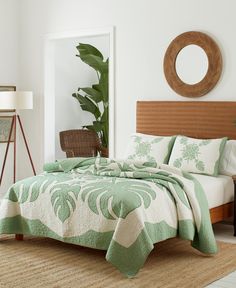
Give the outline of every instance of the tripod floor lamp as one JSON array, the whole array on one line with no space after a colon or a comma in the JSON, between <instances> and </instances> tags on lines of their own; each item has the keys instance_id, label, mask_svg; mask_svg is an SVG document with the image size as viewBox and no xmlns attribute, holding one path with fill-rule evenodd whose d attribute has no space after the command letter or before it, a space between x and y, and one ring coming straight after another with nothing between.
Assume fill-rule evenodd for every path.
<instances>
[{"instance_id":1,"label":"tripod floor lamp","mask_svg":"<svg viewBox=\"0 0 236 288\"><path fill-rule=\"evenodd\" d=\"M7 158L9 149L10 143L13 142L14 149L13 176L13 181L15 184L16 178L16 140L17 122L19 125L20 131L22 134L24 142L30 162L34 175L36 174L29 148L24 131L22 123L20 117L17 113L17 110L26 109L33 109L33 96L32 92L26 91L28 92L8 91L0 92L0 112L4 112L11 113L12 120L11 123L8 139L5 153L1 172L0 181L0 186L1 186L5 168Z\"/></svg>"}]
</instances>

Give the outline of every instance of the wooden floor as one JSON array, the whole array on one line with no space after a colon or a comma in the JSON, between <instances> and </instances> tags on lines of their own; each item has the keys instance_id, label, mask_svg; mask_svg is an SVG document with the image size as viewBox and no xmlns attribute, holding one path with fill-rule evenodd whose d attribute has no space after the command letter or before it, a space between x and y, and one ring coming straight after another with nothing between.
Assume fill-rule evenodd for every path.
<instances>
[{"instance_id":1,"label":"wooden floor","mask_svg":"<svg viewBox=\"0 0 236 288\"><path fill-rule=\"evenodd\" d=\"M236 244L236 237L233 236L233 225L225 224L220 224L222 223L218 224L214 224L214 230L216 238L218 241L227 242L231 243ZM217 281L210 284L211 285L206 286L206 288L235 288L236 286L236 271L232 273L231 273L225 277ZM1 201L1 196L0 199Z\"/></svg>"},{"instance_id":2,"label":"wooden floor","mask_svg":"<svg viewBox=\"0 0 236 288\"><path fill-rule=\"evenodd\" d=\"M225 277L205 287L208 288L235 288L236 286L236 272L234 272Z\"/></svg>"},{"instance_id":3,"label":"wooden floor","mask_svg":"<svg viewBox=\"0 0 236 288\"><path fill-rule=\"evenodd\" d=\"M217 240L231 243L236 244L236 237L233 236L233 227L232 225L224 224L215 224L214 227L215 235ZM231 273L227 276L205 287L208 288L235 288L236 286L236 271L232 273Z\"/></svg>"}]
</instances>

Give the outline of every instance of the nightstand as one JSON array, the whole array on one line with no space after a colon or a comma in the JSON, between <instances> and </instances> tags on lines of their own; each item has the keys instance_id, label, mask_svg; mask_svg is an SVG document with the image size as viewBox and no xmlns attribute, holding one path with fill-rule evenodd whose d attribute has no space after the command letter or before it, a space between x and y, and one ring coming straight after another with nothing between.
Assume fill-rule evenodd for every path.
<instances>
[{"instance_id":1,"label":"nightstand","mask_svg":"<svg viewBox=\"0 0 236 288\"><path fill-rule=\"evenodd\" d=\"M234 183L234 236L236 236L236 175L234 175L232 176Z\"/></svg>"}]
</instances>

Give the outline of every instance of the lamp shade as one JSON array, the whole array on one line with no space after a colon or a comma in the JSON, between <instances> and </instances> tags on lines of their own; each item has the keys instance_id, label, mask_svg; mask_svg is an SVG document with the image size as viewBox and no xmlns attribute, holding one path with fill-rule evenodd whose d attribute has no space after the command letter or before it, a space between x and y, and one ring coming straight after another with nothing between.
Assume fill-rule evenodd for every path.
<instances>
[{"instance_id":1,"label":"lamp shade","mask_svg":"<svg viewBox=\"0 0 236 288\"><path fill-rule=\"evenodd\" d=\"M21 110L22 109L33 109L33 93L30 91L1 91L0 94L0 110L17 109Z\"/></svg>"}]
</instances>

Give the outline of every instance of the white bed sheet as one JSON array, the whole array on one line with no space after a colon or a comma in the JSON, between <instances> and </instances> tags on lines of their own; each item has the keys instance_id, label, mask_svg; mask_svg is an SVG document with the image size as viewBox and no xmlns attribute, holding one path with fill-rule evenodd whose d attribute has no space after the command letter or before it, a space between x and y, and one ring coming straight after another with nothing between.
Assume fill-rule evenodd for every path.
<instances>
[{"instance_id":1,"label":"white bed sheet","mask_svg":"<svg viewBox=\"0 0 236 288\"><path fill-rule=\"evenodd\" d=\"M192 175L200 182L205 192L209 207L209 209L231 202L234 200L234 183L232 179L232 177L224 175L220 175L217 177L210 176L198 174L190 173ZM1 198L3 197L0 197L0 204L1 202Z\"/></svg>"},{"instance_id":2,"label":"white bed sheet","mask_svg":"<svg viewBox=\"0 0 236 288\"><path fill-rule=\"evenodd\" d=\"M205 192L208 203L210 209L233 201L234 199L234 183L232 179L232 177L224 175L220 175L217 177L207 176L205 175L195 174L191 173L201 184Z\"/></svg>"}]
</instances>

